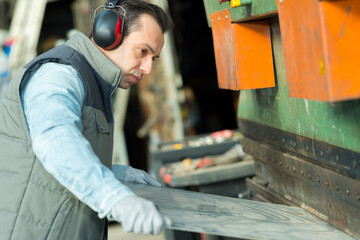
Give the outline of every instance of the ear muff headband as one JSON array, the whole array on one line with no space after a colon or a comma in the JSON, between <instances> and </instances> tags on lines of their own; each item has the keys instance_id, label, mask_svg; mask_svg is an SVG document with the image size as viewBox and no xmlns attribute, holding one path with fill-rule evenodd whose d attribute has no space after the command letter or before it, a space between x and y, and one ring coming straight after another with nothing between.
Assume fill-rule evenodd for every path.
<instances>
[{"instance_id":1,"label":"ear muff headband","mask_svg":"<svg viewBox=\"0 0 360 240\"><path fill-rule=\"evenodd\" d=\"M92 35L95 43L99 46L106 50L110 50L114 49L119 46L121 42L124 28L125 9L120 6L113 6L109 8L105 6L100 6L95 10L94 15L94 22L92 30ZM121 8L124 12L124 17L111 10L115 8ZM100 8L105 8L105 9L96 16L96 11Z\"/></svg>"}]
</instances>

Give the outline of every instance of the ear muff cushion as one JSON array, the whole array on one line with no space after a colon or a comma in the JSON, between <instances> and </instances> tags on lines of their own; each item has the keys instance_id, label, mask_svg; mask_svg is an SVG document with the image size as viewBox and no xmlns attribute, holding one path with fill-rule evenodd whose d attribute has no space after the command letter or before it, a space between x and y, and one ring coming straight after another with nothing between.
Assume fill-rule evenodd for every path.
<instances>
[{"instance_id":1,"label":"ear muff cushion","mask_svg":"<svg viewBox=\"0 0 360 240\"><path fill-rule=\"evenodd\" d=\"M120 16L114 12L109 10L105 10L97 15L94 22L92 32L93 38L96 44L101 47L107 50L113 49L117 47L121 41L123 20L121 16Z\"/></svg>"}]
</instances>

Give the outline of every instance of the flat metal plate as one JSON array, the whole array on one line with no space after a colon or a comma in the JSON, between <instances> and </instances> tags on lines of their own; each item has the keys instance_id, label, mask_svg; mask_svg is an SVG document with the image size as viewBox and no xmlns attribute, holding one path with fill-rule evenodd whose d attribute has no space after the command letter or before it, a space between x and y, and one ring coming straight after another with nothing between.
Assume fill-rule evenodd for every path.
<instances>
[{"instance_id":1,"label":"flat metal plate","mask_svg":"<svg viewBox=\"0 0 360 240\"><path fill-rule=\"evenodd\" d=\"M304 208L342 230L347 232L351 235L360 238L360 181L340 174L313 163L307 159L303 159L295 155L283 152L270 145L260 143L245 137L241 141L245 150L257 160L255 166L256 176L260 178L267 183L267 187L269 191L276 193Z\"/></svg>"},{"instance_id":2,"label":"flat metal plate","mask_svg":"<svg viewBox=\"0 0 360 240\"><path fill-rule=\"evenodd\" d=\"M345 240L353 238L337 229L301 208L261 202L239 199L219 196L169 188L160 188L147 185L139 185L126 183L137 195L152 201L157 205L161 212L172 220L172 225L167 227L170 229L224 236L247 239L288 240L307 239L320 239Z\"/></svg>"}]
</instances>

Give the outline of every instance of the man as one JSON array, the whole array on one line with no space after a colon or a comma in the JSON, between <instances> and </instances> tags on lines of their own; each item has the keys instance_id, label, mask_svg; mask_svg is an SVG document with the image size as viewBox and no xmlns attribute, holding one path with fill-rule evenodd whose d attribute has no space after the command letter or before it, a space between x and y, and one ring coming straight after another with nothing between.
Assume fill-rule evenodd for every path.
<instances>
[{"instance_id":1,"label":"man","mask_svg":"<svg viewBox=\"0 0 360 240\"><path fill-rule=\"evenodd\" d=\"M66 44L58 47L36 58L22 69L11 82L0 104L0 239L106 239L106 218L110 218L122 223L123 230L138 233L147 233L158 234L168 220L157 209L153 203L137 196L118 180L159 186L159 183L143 171L129 167L115 165L111 170L113 118L111 106L111 96L117 87L126 89L140 81L144 74L150 74L153 62L160 54L164 41L163 35L171 26L171 20L159 7L141 0L107 1L114 3L117 7L103 11L123 11L124 21L120 45L111 50L107 50L96 43L96 39L90 39L80 33L71 38Z\"/></svg>"}]
</instances>

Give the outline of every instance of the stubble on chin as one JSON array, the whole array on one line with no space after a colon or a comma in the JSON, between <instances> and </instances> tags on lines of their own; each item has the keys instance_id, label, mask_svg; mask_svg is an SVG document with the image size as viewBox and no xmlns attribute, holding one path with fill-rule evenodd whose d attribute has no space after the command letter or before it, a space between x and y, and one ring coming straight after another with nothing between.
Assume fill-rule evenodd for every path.
<instances>
[{"instance_id":1,"label":"stubble on chin","mask_svg":"<svg viewBox=\"0 0 360 240\"><path fill-rule=\"evenodd\" d=\"M133 84L130 82L128 78L130 77L127 75L124 76L122 76L118 85L118 88L125 89L125 90L130 88Z\"/></svg>"}]
</instances>

